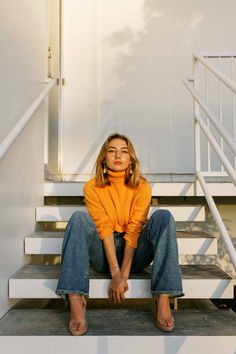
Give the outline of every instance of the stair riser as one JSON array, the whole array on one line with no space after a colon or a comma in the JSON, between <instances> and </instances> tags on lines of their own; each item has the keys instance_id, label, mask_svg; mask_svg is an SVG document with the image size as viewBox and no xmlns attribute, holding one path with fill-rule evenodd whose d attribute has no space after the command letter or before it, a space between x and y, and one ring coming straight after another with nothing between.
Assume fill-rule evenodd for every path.
<instances>
[{"instance_id":1,"label":"stair riser","mask_svg":"<svg viewBox=\"0 0 236 354\"><path fill-rule=\"evenodd\" d=\"M83 211L87 212L87 208L82 206L64 207L53 207L45 206L36 208L36 221L41 222L49 222L64 221L68 221L73 213L77 211ZM163 209L168 210L171 212L173 216L176 221L183 221L187 222L194 221L205 221L205 212L204 207L196 206L165 206L161 207L150 207L149 217L154 212L159 209Z\"/></svg>"},{"instance_id":2,"label":"stair riser","mask_svg":"<svg viewBox=\"0 0 236 354\"><path fill-rule=\"evenodd\" d=\"M194 183L163 183L150 183L152 191L152 196L194 196ZM54 197L63 196L67 197L72 196L84 196L84 192L83 190L85 182L72 182L74 183L66 182L59 183L46 182L44 185L44 196L56 196Z\"/></svg>"},{"instance_id":3,"label":"stair riser","mask_svg":"<svg viewBox=\"0 0 236 354\"><path fill-rule=\"evenodd\" d=\"M185 254L194 255L212 255L217 254L217 239L201 239L203 238L195 239L190 239L192 238L186 239L181 238L177 239L179 252L180 255L187 255ZM61 251L63 239L61 238L29 238L31 237L25 239L25 254L61 254Z\"/></svg>"},{"instance_id":4,"label":"stair riser","mask_svg":"<svg viewBox=\"0 0 236 354\"><path fill-rule=\"evenodd\" d=\"M147 353L147 347L149 352L154 351L158 353L172 354L175 353L184 354L207 354L211 353L218 354L226 353L231 354L235 353L235 336L229 336L172 336L163 335L149 336L105 336L91 336L87 335L80 337L64 336L29 336L1 336L1 347L5 348L5 354L20 353L31 353L33 348L34 354L40 354L44 353L51 354L79 353L88 354L103 354L107 353L112 354L128 353L143 354Z\"/></svg>"},{"instance_id":5,"label":"stair riser","mask_svg":"<svg viewBox=\"0 0 236 354\"><path fill-rule=\"evenodd\" d=\"M162 182L156 183L150 183L152 190L152 196L159 196L157 197L166 196L204 196L201 186L197 183L198 184L192 183ZM84 196L83 188L85 182L72 182L74 183L66 182L59 183L46 182L44 185L44 196L53 196L57 197L62 196ZM213 196L236 196L236 189L233 183L216 183L208 183L208 187L210 192Z\"/></svg>"},{"instance_id":6,"label":"stair riser","mask_svg":"<svg viewBox=\"0 0 236 354\"><path fill-rule=\"evenodd\" d=\"M222 298L233 298L233 280L211 279L183 279L183 289L184 287L185 298L198 299L202 299L207 298L211 299ZM57 279L9 279L9 298L57 298L55 291L58 281ZM150 289L150 279L133 279L129 281L129 290L126 294L127 298L151 298ZM107 290L110 283L110 279L90 279L90 298L107 298Z\"/></svg>"}]
</instances>

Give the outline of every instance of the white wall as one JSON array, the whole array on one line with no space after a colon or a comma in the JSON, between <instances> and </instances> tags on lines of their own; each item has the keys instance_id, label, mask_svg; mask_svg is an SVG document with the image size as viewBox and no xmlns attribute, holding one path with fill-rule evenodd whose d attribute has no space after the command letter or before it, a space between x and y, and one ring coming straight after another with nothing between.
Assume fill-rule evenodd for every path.
<instances>
[{"instance_id":1,"label":"white wall","mask_svg":"<svg viewBox=\"0 0 236 354\"><path fill-rule=\"evenodd\" d=\"M7 134L19 119L20 115L24 114L30 104L42 90L42 82L47 76L46 70L47 58L47 25L46 21L47 5L47 0L0 0L0 44L1 52L0 61L1 65L0 72L0 142L4 139Z\"/></svg>"},{"instance_id":2,"label":"white wall","mask_svg":"<svg viewBox=\"0 0 236 354\"><path fill-rule=\"evenodd\" d=\"M0 318L14 302L8 300L8 278L27 262L24 252L24 237L30 234L35 228L35 207L43 204L44 156L44 124L47 119L48 111L48 103L44 102L7 153L0 162ZM47 4L47 0L1 0L0 5L0 32L1 62L0 77L1 81L0 104L0 143L43 88L43 82L47 76Z\"/></svg>"},{"instance_id":3,"label":"white wall","mask_svg":"<svg viewBox=\"0 0 236 354\"><path fill-rule=\"evenodd\" d=\"M194 173L194 168L192 99L181 81L192 74L192 51L233 51L236 47L236 23L235 18L236 4L235 0L228 0L224 2L220 0L137 0L133 1L121 0L64 0L63 35L64 46L63 65L63 76L66 80L66 84L63 88L64 93L63 144L63 162L65 174L89 174L101 144L107 135L115 131L124 132L133 140L142 164L143 173Z\"/></svg>"},{"instance_id":4,"label":"white wall","mask_svg":"<svg viewBox=\"0 0 236 354\"><path fill-rule=\"evenodd\" d=\"M44 118L47 113L47 104L43 104L18 138L0 163L0 247L0 318L14 302L8 300L8 278L29 261L24 255L24 238L35 230L35 207L43 204L44 159Z\"/></svg>"}]
</instances>

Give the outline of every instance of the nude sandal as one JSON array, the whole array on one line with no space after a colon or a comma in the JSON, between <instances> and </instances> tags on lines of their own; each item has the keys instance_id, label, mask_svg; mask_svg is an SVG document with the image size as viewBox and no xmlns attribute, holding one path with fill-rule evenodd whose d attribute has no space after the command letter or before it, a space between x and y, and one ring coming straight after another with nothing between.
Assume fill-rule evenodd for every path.
<instances>
[{"instance_id":1,"label":"nude sandal","mask_svg":"<svg viewBox=\"0 0 236 354\"><path fill-rule=\"evenodd\" d=\"M165 332L172 332L174 330L175 326L175 322L173 316L171 316L168 320L164 320L168 323L168 322L171 318L173 322L173 325L171 326L166 325L168 326L166 326L162 325L158 319L155 320L156 327L161 330Z\"/></svg>"},{"instance_id":2,"label":"nude sandal","mask_svg":"<svg viewBox=\"0 0 236 354\"><path fill-rule=\"evenodd\" d=\"M157 312L157 299L155 296L154 300L155 306L155 323L157 328L164 332L172 332L174 330L175 326L175 322L173 317L171 314L169 318L165 320L163 319L164 322L166 322L166 324L170 321L168 320L172 320L173 324L174 325L170 326L166 325L166 326L160 323L160 319L159 321L156 316Z\"/></svg>"},{"instance_id":3,"label":"nude sandal","mask_svg":"<svg viewBox=\"0 0 236 354\"><path fill-rule=\"evenodd\" d=\"M81 321L82 320L77 320L71 319L69 322L69 330L72 335L76 336L80 336L86 333L88 329L87 323L86 319ZM81 298L82 304L85 310L86 310L87 299L83 296L81 295L77 295ZM75 325L82 325L82 328L78 330L75 330L73 329Z\"/></svg>"}]
</instances>

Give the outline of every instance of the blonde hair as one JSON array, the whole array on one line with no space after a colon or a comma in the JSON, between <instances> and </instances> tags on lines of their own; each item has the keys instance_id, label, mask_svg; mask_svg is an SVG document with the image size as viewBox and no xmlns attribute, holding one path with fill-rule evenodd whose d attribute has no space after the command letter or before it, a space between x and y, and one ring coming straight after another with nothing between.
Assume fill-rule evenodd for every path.
<instances>
[{"instance_id":1,"label":"blonde hair","mask_svg":"<svg viewBox=\"0 0 236 354\"><path fill-rule=\"evenodd\" d=\"M130 140L124 135L116 133L109 136L108 137L103 144L96 160L94 168L95 172L95 179L97 187L104 187L110 184L107 174L103 172L104 168L104 160L106 159L106 155L108 150L108 145L111 140L116 139L120 139L125 141L127 145L130 156L132 167L132 174L130 174L130 167L127 168L125 172L125 184L131 187L138 187L140 180L145 178L140 174L140 165L136 153L132 144Z\"/></svg>"}]
</instances>

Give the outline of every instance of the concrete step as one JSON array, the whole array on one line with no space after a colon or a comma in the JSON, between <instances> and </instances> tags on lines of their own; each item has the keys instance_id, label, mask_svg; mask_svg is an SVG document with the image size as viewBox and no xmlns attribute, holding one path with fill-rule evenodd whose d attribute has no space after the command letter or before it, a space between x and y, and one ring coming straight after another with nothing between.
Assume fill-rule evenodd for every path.
<instances>
[{"instance_id":1,"label":"concrete step","mask_svg":"<svg viewBox=\"0 0 236 354\"><path fill-rule=\"evenodd\" d=\"M201 196L205 196L198 182L196 185L192 182L157 182L159 183L150 182L152 190L152 196ZM83 189L85 181L80 181L76 182L44 182L44 196L84 196ZM221 182L212 182L208 184L210 192L213 196L236 196L236 189L233 183ZM87 180L90 178L88 175Z\"/></svg>"},{"instance_id":2,"label":"concrete step","mask_svg":"<svg viewBox=\"0 0 236 354\"><path fill-rule=\"evenodd\" d=\"M87 211L86 206L44 206L36 208L36 221L41 222L49 222L64 221L68 221L72 214L76 211ZM165 209L170 211L174 217L176 221L184 221L188 222L193 221L205 221L205 208L202 206L188 206L168 206L150 207L149 217L155 210L161 209Z\"/></svg>"},{"instance_id":3,"label":"concrete step","mask_svg":"<svg viewBox=\"0 0 236 354\"><path fill-rule=\"evenodd\" d=\"M143 337L148 336L164 336L163 332L156 328L154 320L154 312L150 309L144 310L126 309L119 308L115 309L87 309L88 330L87 334L81 338L89 337L93 340L92 336L139 336ZM70 316L69 310L57 309L11 309L0 322L0 336L4 335L13 336L65 336L70 335L68 329L68 323ZM236 314L230 310L194 310L178 310L173 312L176 323L176 327L174 331L167 336L235 336L236 330Z\"/></svg>"},{"instance_id":4,"label":"concrete step","mask_svg":"<svg viewBox=\"0 0 236 354\"><path fill-rule=\"evenodd\" d=\"M212 265L185 265L181 267L183 279L183 285L185 298L205 299L216 298L233 298L233 290L234 280L228 275L216 266ZM36 265L30 265L25 266L13 275L9 280L9 298L57 298L55 291L57 285L60 266ZM149 266L145 271L131 274L129 281L129 290L126 294L126 298L150 298L150 275L151 269ZM110 281L109 275L90 270L90 298L107 298L107 291Z\"/></svg>"},{"instance_id":5,"label":"concrete step","mask_svg":"<svg viewBox=\"0 0 236 354\"><path fill-rule=\"evenodd\" d=\"M178 231L177 236L179 254L200 255L204 254L209 255L217 254L217 239L203 232L190 232ZM63 242L64 232L62 231L45 231L43 232L35 232L30 236L25 238L25 254L61 254L62 242Z\"/></svg>"},{"instance_id":6,"label":"concrete step","mask_svg":"<svg viewBox=\"0 0 236 354\"><path fill-rule=\"evenodd\" d=\"M22 353L49 354L81 353L86 354L116 354L125 353L146 354L146 351L169 354L207 354L211 353L218 354L235 354L236 315L231 310L179 310L174 313L176 324L174 332L167 334L161 332L155 327L153 314L149 311L138 311L117 309L113 310L87 310L88 333L81 337L72 337L68 332L69 313L62 310L31 310L10 310L0 322L0 341L4 354Z\"/></svg>"}]
</instances>

